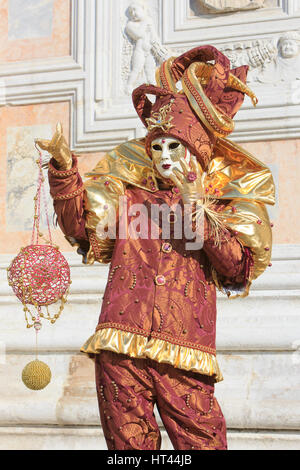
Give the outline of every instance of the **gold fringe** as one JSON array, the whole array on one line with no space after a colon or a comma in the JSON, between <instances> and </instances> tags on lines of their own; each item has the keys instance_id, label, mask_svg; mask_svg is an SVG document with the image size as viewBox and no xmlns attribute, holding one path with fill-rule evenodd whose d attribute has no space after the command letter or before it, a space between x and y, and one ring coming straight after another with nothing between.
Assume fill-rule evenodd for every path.
<instances>
[{"instance_id":1,"label":"gold fringe","mask_svg":"<svg viewBox=\"0 0 300 470\"><path fill-rule=\"evenodd\" d=\"M101 350L108 350L138 358L149 358L157 362L170 364L174 367L214 377L216 382L223 380L223 377L216 359L215 355L195 349L170 343L170 342L156 338L150 338L134 333L128 332L114 328L105 328L99 330L87 340L80 350L82 352L89 355L99 354Z\"/></svg>"},{"instance_id":2,"label":"gold fringe","mask_svg":"<svg viewBox=\"0 0 300 470\"><path fill-rule=\"evenodd\" d=\"M203 217L203 212L205 213L208 219L209 223L209 236L215 240L215 245L219 247L221 246L222 236L221 238L222 233L226 228L223 219L224 219L224 215L215 211L214 208L217 202L216 199L207 197L197 201L197 208L192 214L193 218L197 221Z\"/></svg>"}]
</instances>

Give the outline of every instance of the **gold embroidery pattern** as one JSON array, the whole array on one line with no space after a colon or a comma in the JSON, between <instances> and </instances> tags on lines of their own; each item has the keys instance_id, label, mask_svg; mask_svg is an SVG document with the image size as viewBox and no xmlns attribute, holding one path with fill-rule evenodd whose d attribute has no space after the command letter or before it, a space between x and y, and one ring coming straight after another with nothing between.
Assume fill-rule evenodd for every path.
<instances>
[{"instance_id":1,"label":"gold embroidery pattern","mask_svg":"<svg viewBox=\"0 0 300 470\"><path fill-rule=\"evenodd\" d=\"M175 100L171 100L170 103L160 108L161 109L157 112L152 113L151 117L146 119L148 132L149 132L155 128L160 128L165 132L166 132L175 126L171 124L172 119L173 121L173 116L170 116L167 120L167 116L171 111L172 105L174 101Z\"/></svg>"},{"instance_id":2,"label":"gold embroidery pattern","mask_svg":"<svg viewBox=\"0 0 300 470\"><path fill-rule=\"evenodd\" d=\"M50 173L55 176L58 177L64 178L65 177L71 176L77 173L78 171L77 165L73 168L69 170L64 171L60 170L56 170L49 162L48 169L49 173Z\"/></svg>"},{"instance_id":3,"label":"gold embroidery pattern","mask_svg":"<svg viewBox=\"0 0 300 470\"><path fill-rule=\"evenodd\" d=\"M216 356L216 350L215 348L211 348L207 346L201 345L188 341L181 340L177 338L176 339L170 335L163 333L152 331L151 332L151 337L166 341L171 343L175 345L186 347L205 352L212 354L214 356Z\"/></svg>"},{"instance_id":4,"label":"gold embroidery pattern","mask_svg":"<svg viewBox=\"0 0 300 470\"><path fill-rule=\"evenodd\" d=\"M189 79L189 78L186 74L184 77L185 83L189 92L190 92L196 101L205 118L210 125L211 125L212 129L223 136L227 136L234 129L227 129L229 128L222 129L218 124L213 118L206 106L200 94L198 93ZM220 122L222 122L222 118L220 113L218 113L218 116L220 120Z\"/></svg>"},{"instance_id":5,"label":"gold embroidery pattern","mask_svg":"<svg viewBox=\"0 0 300 470\"><path fill-rule=\"evenodd\" d=\"M59 194L52 199L57 200L65 200L72 199L72 198L77 196L83 192L85 188L83 187L85 186L81 186L80 188L68 194Z\"/></svg>"}]
</instances>

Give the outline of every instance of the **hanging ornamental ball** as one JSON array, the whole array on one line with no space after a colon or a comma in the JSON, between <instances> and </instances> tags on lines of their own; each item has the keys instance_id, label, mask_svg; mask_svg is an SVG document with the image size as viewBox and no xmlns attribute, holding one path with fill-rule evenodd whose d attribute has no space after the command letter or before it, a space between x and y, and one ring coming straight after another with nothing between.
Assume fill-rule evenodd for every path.
<instances>
[{"instance_id":1,"label":"hanging ornamental ball","mask_svg":"<svg viewBox=\"0 0 300 470\"><path fill-rule=\"evenodd\" d=\"M37 334L42 327L40 317L50 320L53 324L59 316L64 306L68 290L71 283L70 276L70 269L66 259L55 246L51 245L29 245L21 249L20 253L13 259L10 266L7 271L8 281L18 299L23 303L27 324L27 328L33 326ZM25 366L22 372L22 380L25 386L32 390L42 390L50 383L51 377L51 371L47 364L41 361L37 358ZM60 300L61 302L59 313L51 317L49 313L46 317L41 311L41 307L50 305ZM37 317L32 314L26 304L32 304L37 309ZM29 325L26 312L30 314L32 318L33 324Z\"/></svg>"},{"instance_id":2,"label":"hanging ornamental ball","mask_svg":"<svg viewBox=\"0 0 300 470\"><path fill-rule=\"evenodd\" d=\"M29 304L43 306L53 304L63 297L70 284L70 269L67 261L55 246L49 245L30 245L21 249L20 253L14 258L8 270L8 281L18 299L24 304Z\"/></svg>"},{"instance_id":3,"label":"hanging ornamental ball","mask_svg":"<svg viewBox=\"0 0 300 470\"><path fill-rule=\"evenodd\" d=\"M32 390L41 390L45 388L49 384L51 380L51 371L47 364L37 359L32 361L25 366L22 372L22 380L26 387Z\"/></svg>"}]
</instances>

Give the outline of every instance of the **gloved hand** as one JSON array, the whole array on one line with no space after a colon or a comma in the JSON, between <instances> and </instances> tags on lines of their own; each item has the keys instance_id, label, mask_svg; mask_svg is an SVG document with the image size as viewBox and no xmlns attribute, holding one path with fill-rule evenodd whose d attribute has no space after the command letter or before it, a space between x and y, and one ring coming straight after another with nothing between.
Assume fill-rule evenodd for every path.
<instances>
[{"instance_id":1,"label":"gloved hand","mask_svg":"<svg viewBox=\"0 0 300 470\"><path fill-rule=\"evenodd\" d=\"M72 167L72 154L66 141L63 135L63 131L61 123L57 123L55 133L51 141L42 139L36 139L35 142L40 148L50 153L57 163L59 170L70 170Z\"/></svg>"},{"instance_id":2,"label":"gloved hand","mask_svg":"<svg viewBox=\"0 0 300 470\"><path fill-rule=\"evenodd\" d=\"M176 168L174 169L172 174L169 178L172 180L179 190L181 194L182 200L184 204L191 204L204 198L204 191L202 177L203 173L202 169L195 156L191 155L191 161L190 159L191 168L189 168L186 162L182 159L180 159L180 163L183 171L181 172Z\"/></svg>"}]
</instances>

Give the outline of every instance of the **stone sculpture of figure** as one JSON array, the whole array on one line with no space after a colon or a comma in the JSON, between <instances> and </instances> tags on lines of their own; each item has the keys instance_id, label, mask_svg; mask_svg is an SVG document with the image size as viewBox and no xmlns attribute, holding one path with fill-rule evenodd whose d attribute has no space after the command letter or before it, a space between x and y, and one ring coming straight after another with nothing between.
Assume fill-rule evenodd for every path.
<instances>
[{"instance_id":1,"label":"stone sculpture of figure","mask_svg":"<svg viewBox=\"0 0 300 470\"><path fill-rule=\"evenodd\" d=\"M204 8L206 13L216 14L233 12L247 10L251 10L260 8L264 7L265 0L197 0L196 2L200 7Z\"/></svg>"},{"instance_id":2,"label":"stone sculpture of figure","mask_svg":"<svg viewBox=\"0 0 300 470\"><path fill-rule=\"evenodd\" d=\"M227 449L225 420L214 394L214 383L223 379L216 357L216 287L229 295L247 295L252 281L263 272L270 262L272 235L265 204L274 204L274 183L269 169L247 152L226 138L234 129L233 119L247 94L256 102L255 96L245 83L248 66L231 69L229 59L211 45L195 48L174 59L170 58L159 67L156 74L157 85L142 84L132 92L133 105L147 130L146 138L124 142L103 157L93 171L86 175L89 179L83 183L77 167L77 159L67 147L59 125L52 141L38 140L37 144L52 154L48 170L50 189L59 226L71 244L76 245L88 265L96 261L110 264L109 274L96 331L80 349L95 360L96 383L101 421L108 450L159 450L161 443L160 431L154 415L156 405L174 448L178 450L223 450ZM114 208L121 215L120 224L115 217L110 221L119 228L115 236L100 237L98 229L109 210ZM177 230L188 222L197 229L198 217L202 219L201 246L191 248L186 231ZM183 220L181 216L187 205L194 211ZM142 236L130 230L139 227L143 230ZM176 84L181 81L182 92L178 92ZM157 99L152 105L149 95Z\"/></svg>"},{"instance_id":3,"label":"stone sculpture of figure","mask_svg":"<svg viewBox=\"0 0 300 470\"><path fill-rule=\"evenodd\" d=\"M134 48L131 61L131 69L126 88L127 93L130 94L137 83L136 83L140 74L144 71L148 83L155 83L155 76L156 58L159 63L166 58L167 50L162 47L160 43L153 24L152 19L148 14L146 7L142 3L136 2L132 2L127 10L128 20L125 29L127 35L134 44Z\"/></svg>"},{"instance_id":4,"label":"stone sculpture of figure","mask_svg":"<svg viewBox=\"0 0 300 470\"><path fill-rule=\"evenodd\" d=\"M300 33L295 31L293 32L288 32L281 36L278 41L277 44L278 53L271 62L263 66L261 74L257 74L257 81L264 83L271 83L275 84L284 81L291 81L300 79Z\"/></svg>"}]
</instances>

